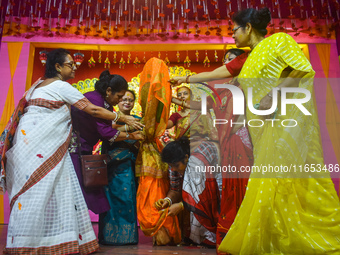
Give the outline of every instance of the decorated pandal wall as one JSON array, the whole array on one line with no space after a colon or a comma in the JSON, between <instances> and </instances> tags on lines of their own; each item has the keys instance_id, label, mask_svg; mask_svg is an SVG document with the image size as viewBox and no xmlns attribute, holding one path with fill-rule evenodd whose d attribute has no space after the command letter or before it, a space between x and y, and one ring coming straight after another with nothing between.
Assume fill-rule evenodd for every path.
<instances>
[{"instance_id":1,"label":"decorated pandal wall","mask_svg":"<svg viewBox=\"0 0 340 255\"><path fill-rule=\"evenodd\" d=\"M134 91L136 96L135 106L132 110L131 114L138 115L136 116L141 116L141 107L138 102L139 95L140 75L139 73L137 76L132 78L128 83L129 89ZM71 85L84 94L85 93L95 90L95 84L98 80L98 78L91 79L87 79L78 81L77 83L74 83ZM169 67L169 71L170 77L175 76L185 76L194 74L196 73L189 70L182 66L173 66ZM204 86L200 84L193 84L191 87L194 96L194 100L200 100L200 90L205 90ZM177 110L177 106L172 103L171 109L171 113ZM176 88L173 88L173 95L175 96ZM190 85L186 83L185 87L186 86L190 87ZM115 109L118 110L118 106L115 106Z\"/></svg>"}]
</instances>

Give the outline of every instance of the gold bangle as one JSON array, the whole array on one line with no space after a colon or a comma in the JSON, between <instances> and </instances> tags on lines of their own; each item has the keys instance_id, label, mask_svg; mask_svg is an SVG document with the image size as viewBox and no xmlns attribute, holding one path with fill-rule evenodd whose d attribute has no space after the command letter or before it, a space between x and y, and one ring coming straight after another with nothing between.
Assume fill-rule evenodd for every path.
<instances>
[{"instance_id":1,"label":"gold bangle","mask_svg":"<svg viewBox=\"0 0 340 255\"><path fill-rule=\"evenodd\" d=\"M167 197L165 197L164 200L167 201L168 201L170 207L172 205L172 201L171 198Z\"/></svg>"},{"instance_id":2,"label":"gold bangle","mask_svg":"<svg viewBox=\"0 0 340 255\"><path fill-rule=\"evenodd\" d=\"M184 210L185 209L184 206L183 202L180 202L181 206L181 210Z\"/></svg>"},{"instance_id":3,"label":"gold bangle","mask_svg":"<svg viewBox=\"0 0 340 255\"><path fill-rule=\"evenodd\" d=\"M189 79L191 75L187 75L189 76L186 76L186 83L190 83Z\"/></svg>"}]
</instances>

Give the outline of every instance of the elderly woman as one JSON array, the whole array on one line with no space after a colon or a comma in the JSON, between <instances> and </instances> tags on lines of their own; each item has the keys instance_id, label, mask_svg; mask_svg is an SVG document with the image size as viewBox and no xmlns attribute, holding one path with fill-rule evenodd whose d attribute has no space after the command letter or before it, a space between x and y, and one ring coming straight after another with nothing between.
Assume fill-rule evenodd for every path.
<instances>
[{"instance_id":1,"label":"elderly woman","mask_svg":"<svg viewBox=\"0 0 340 255\"><path fill-rule=\"evenodd\" d=\"M68 150L71 136L72 126L69 106L72 105L92 116L109 120L117 119L117 114L92 104L78 91L65 81L75 77L76 66L69 52L63 49L58 49L49 52L46 64L45 79L38 80L24 96L15 111L1 138L0 148L2 165L1 176L2 189L6 188L9 196L11 209L5 254L65 254L74 253L87 254L96 251L99 247L92 228L88 212ZM132 119L126 119L133 125L139 125Z\"/></svg>"},{"instance_id":2,"label":"elderly woman","mask_svg":"<svg viewBox=\"0 0 340 255\"><path fill-rule=\"evenodd\" d=\"M340 208L339 200L327 170L311 175L307 173L287 173L281 172L273 174L267 173L263 174L251 173L245 197L233 224L221 244L218 250L234 254L336 254L340 252L339 232L340 216L338 212ZM314 70L296 42L288 34L278 33L265 38L267 32L266 28L271 19L270 11L266 8L258 10L248 9L238 12L233 18L234 25L233 36L237 47L250 47L251 51L239 75L239 81L247 97L249 87L257 92L252 94L253 105L259 104L259 110L265 110L271 108L274 97L279 96L278 89L284 94L284 88L295 87L303 88L312 94ZM309 167L312 163L324 168L322 149L320 142L318 122L312 99L303 105L312 115L306 116L294 105L288 105L286 115L282 114L280 105L276 113L269 116L256 115L247 108L247 120L260 119L265 124L260 127L248 127L254 148L254 166L279 166L300 165ZM299 99L305 96L301 93L288 93L287 98ZM285 127L281 121L287 122L295 120L299 123L294 127ZM271 121L263 120L275 117L275 125L270 125Z\"/></svg>"},{"instance_id":3,"label":"elderly woman","mask_svg":"<svg viewBox=\"0 0 340 255\"><path fill-rule=\"evenodd\" d=\"M135 140L129 139L127 140L113 143L108 149L111 160L108 165L108 173L109 185L104 188L106 196L110 204L111 210L99 215L99 242L103 244L114 245L134 244L138 243L137 211L136 210L136 193L135 170L135 163L138 150L138 142ZM118 104L120 114L139 118L141 118L135 115L131 115L131 111L134 107L135 101L135 93L131 90L127 90L121 101ZM132 131L132 128L121 122L116 122L114 127L121 131Z\"/></svg>"},{"instance_id":4,"label":"elderly woman","mask_svg":"<svg viewBox=\"0 0 340 255\"><path fill-rule=\"evenodd\" d=\"M139 140L143 138L139 131L134 132L130 134L126 131L122 131L112 128L112 121L103 120L89 115L85 112L80 111L73 106L71 111L75 132L79 133L81 155L88 155L92 154L93 147L99 140L103 141L102 151L106 151L108 147L116 141L120 141L128 139ZM111 75L109 71L107 70L102 72L98 80L95 85L95 90L84 94L87 99L95 105L108 109L109 111L113 111L113 106L117 105L121 101L128 87L126 80L121 75ZM78 137L75 133L73 136L73 142L70 147L71 156L88 208L92 211L97 214L103 213L109 210L110 206L104 191L103 187L88 189L84 187L77 142ZM126 119L135 119L131 116L115 113L119 116L114 121L120 121Z\"/></svg>"}]
</instances>

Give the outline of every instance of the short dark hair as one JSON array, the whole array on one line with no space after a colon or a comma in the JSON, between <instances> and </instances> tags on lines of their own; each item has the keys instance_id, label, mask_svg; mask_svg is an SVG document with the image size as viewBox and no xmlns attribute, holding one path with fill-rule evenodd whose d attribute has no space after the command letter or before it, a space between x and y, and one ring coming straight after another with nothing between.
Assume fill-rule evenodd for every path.
<instances>
[{"instance_id":1,"label":"short dark hair","mask_svg":"<svg viewBox=\"0 0 340 255\"><path fill-rule=\"evenodd\" d=\"M119 92L123 90L127 90L128 88L128 84L126 80L121 76L116 74L110 74L109 70L104 70L100 75L99 79L96 83L95 86L95 90L99 92L102 96L106 96L106 89L110 87L113 94Z\"/></svg>"},{"instance_id":2,"label":"short dark hair","mask_svg":"<svg viewBox=\"0 0 340 255\"><path fill-rule=\"evenodd\" d=\"M245 27L247 23L250 23L254 29L255 29L263 36L267 34L267 30L266 28L269 23L271 20L271 14L268 8L265 7L259 10L258 10L251 8L247 8L249 9L242 10L234 14L232 18L232 21L237 23L240 26Z\"/></svg>"},{"instance_id":3,"label":"short dark hair","mask_svg":"<svg viewBox=\"0 0 340 255\"><path fill-rule=\"evenodd\" d=\"M184 160L186 155L190 156L190 142L188 138L189 137L183 136L178 140L168 143L164 148L161 153L161 157L163 162L173 164Z\"/></svg>"},{"instance_id":4,"label":"short dark hair","mask_svg":"<svg viewBox=\"0 0 340 255\"><path fill-rule=\"evenodd\" d=\"M241 49L235 48L231 48L233 49L229 49L225 54L224 59L225 57L228 53L233 54L236 56L238 56L244 53L245 53L245 51Z\"/></svg>"},{"instance_id":5,"label":"short dark hair","mask_svg":"<svg viewBox=\"0 0 340 255\"><path fill-rule=\"evenodd\" d=\"M47 57L45 69L45 77L47 78L51 78L56 77L58 73L55 67L55 66L58 62L61 66L65 62L66 56L70 54L70 53L68 50L61 48L53 50L47 54Z\"/></svg>"}]
</instances>

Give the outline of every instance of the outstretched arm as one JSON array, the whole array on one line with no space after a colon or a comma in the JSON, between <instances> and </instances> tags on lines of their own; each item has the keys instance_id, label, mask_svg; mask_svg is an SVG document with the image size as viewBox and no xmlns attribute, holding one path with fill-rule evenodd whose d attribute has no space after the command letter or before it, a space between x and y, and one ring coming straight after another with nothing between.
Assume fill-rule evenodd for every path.
<instances>
[{"instance_id":1,"label":"outstretched arm","mask_svg":"<svg viewBox=\"0 0 340 255\"><path fill-rule=\"evenodd\" d=\"M82 110L94 117L109 120L114 120L118 117L117 116L118 113L109 111L109 110L103 108L95 105L91 103L90 103ZM121 115L118 119L117 121L121 121L138 130L143 129L144 125L140 123L138 119L134 118L133 116Z\"/></svg>"},{"instance_id":2,"label":"outstretched arm","mask_svg":"<svg viewBox=\"0 0 340 255\"><path fill-rule=\"evenodd\" d=\"M172 98L172 103L176 104L183 107L195 110L201 110L201 102L199 101L184 101L179 99L175 97ZM212 108L212 105L208 102L207 106L209 109ZM169 127L166 128L171 128L173 125Z\"/></svg>"},{"instance_id":3,"label":"outstretched arm","mask_svg":"<svg viewBox=\"0 0 340 255\"><path fill-rule=\"evenodd\" d=\"M184 83L191 83L206 82L223 79L232 77L232 76L225 65L224 65L220 67L219 67L214 70L210 72L204 72L190 76L191 77L181 77L177 76L170 79L170 83L171 83L176 86L181 84Z\"/></svg>"}]
</instances>

